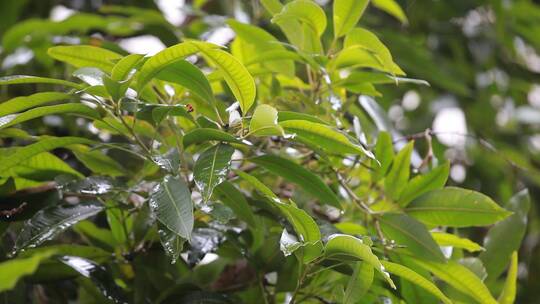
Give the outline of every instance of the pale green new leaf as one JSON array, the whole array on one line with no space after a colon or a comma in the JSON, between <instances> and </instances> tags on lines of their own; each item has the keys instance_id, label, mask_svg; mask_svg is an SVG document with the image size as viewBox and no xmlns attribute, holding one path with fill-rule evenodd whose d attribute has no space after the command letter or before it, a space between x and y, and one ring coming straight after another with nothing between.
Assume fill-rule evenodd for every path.
<instances>
[{"instance_id":1,"label":"pale green new leaf","mask_svg":"<svg viewBox=\"0 0 540 304\"><path fill-rule=\"evenodd\" d=\"M279 123L287 132L296 134L299 140L313 147L321 149L331 153L340 154L358 154L367 156L373 159L374 157L372 153L366 150L362 146L353 143L343 134L326 125L304 120L287 120Z\"/></svg>"},{"instance_id":2,"label":"pale green new leaf","mask_svg":"<svg viewBox=\"0 0 540 304\"><path fill-rule=\"evenodd\" d=\"M0 130L26 121L40 117L53 114L70 114L84 117L94 119L100 119L100 114L94 109L82 104L62 104L58 105L45 106L31 109L19 114L12 114L0 117Z\"/></svg>"},{"instance_id":3,"label":"pale green new leaf","mask_svg":"<svg viewBox=\"0 0 540 304\"><path fill-rule=\"evenodd\" d=\"M114 61L123 58L120 54L114 52L106 49L88 45L75 45L71 46L56 46L48 49L48 53L52 58L69 64L79 68L82 67L95 67L107 72L110 72L114 66Z\"/></svg>"},{"instance_id":4,"label":"pale green new leaf","mask_svg":"<svg viewBox=\"0 0 540 304\"><path fill-rule=\"evenodd\" d=\"M191 194L185 182L178 177L170 176L166 176L154 189L150 196L149 204L157 219L170 230L183 238L190 240L194 224L193 205L191 198Z\"/></svg>"},{"instance_id":5,"label":"pale green new leaf","mask_svg":"<svg viewBox=\"0 0 540 304\"><path fill-rule=\"evenodd\" d=\"M381 263L389 273L396 275L424 289L434 295L441 300L444 304L450 304L453 302L441 292L436 285L411 269L402 265L382 260Z\"/></svg>"},{"instance_id":6,"label":"pale green new leaf","mask_svg":"<svg viewBox=\"0 0 540 304\"><path fill-rule=\"evenodd\" d=\"M347 34L352 28L356 25L363 14L370 0L334 0L333 9L334 35L337 38Z\"/></svg>"},{"instance_id":7,"label":"pale green new leaf","mask_svg":"<svg viewBox=\"0 0 540 304\"><path fill-rule=\"evenodd\" d=\"M327 23L326 17L323 9L313 1L305 0L296 0L291 2L290 2L284 6L280 13L276 14L272 19L272 22L280 24L282 21L291 20L299 20L307 25L320 37L326 29Z\"/></svg>"},{"instance_id":8,"label":"pale green new leaf","mask_svg":"<svg viewBox=\"0 0 540 304\"><path fill-rule=\"evenodd\" d=\"M399 5L395 0L372 0L372 4L376 7L384 11L393 16L402 22L406 24L408 22L407 18L405 14Z\"/></svg>"},{"instance_id":9,"label":"pale green new leaf","mask_svg":"<svg viewBox=\"0 0 540 304\"><path fill-rule=\"evenodd\" d=\"M458 227L483 226L495 223L509 216L512 213L497 205L492 199L481 193L475 191L454 187L447 187L442 189L430 191L413 200L406 208L406 212L427 225Z\"/></svg>"},{"instance_id":10,"label":"pale green new leaf","mask_svg":"<svg viewBox=\"0 0 540 304\"><path fill-rule=\"evenodd\" d=\"M52 256L56 252L53 250L46 251L37 253L30 257L13 259L0 263L0 273L2 273L0 280L0 293L14 288L18 280L25 276L33 274L37 269L39 265L42 261L47 259Z\"/></svg>"},{"instance_id":11,"label":"pale green new leaf","mask_svg":"<svg viewBox=\"0 0 540 304\"><path fill-rule=\"evenodd\" d=\"M475 299L478 303L487 304L497 304L497 301L494 299L489 290L476 274L474 274L471 270L455 261L449 261L443 264L414 258L412 262L418 266L427 270L454 288Z\"/></svg>"},{"instance_id":12,"label":"pale green new leaf","mask_svg":"<svg viewBox=\"0 0 540 304\"><path fill-rule=\"evenodd\" d=\"M114 66L111 72L111 79L115 81L125 81L130 75L130 74L137 65L145 56L138 54L131 54L124 57L117 62Z\"/></svg>"},{"instance_id":13,"label":"pale green new leaf","mask_svg":"<svg viewBox=\"0 0 540 304\"><path fill-rule=\"evenodd\" d=\"M273 107L269 105L263 104L256 107L249 125L249 134L256 136L283 136L284 132L283 128L278 124L278 111Z\"/></svg>"},{"instance_id":14,"label":"pale green new leaf","mask_svg":"<svg viewBox=\"0 0 540 304\"><path fill-rule=\"evenodd\" d=\"M412 151L414 146L414 142L410 141L394 158L390 170L384 180L385 193L391 200L397 201L400 197L409 179L410 173L410 164Z\"/></svg>"},{"instance_id":15,"label":"pale green new leaf","mask_svg":"<svg viewBox=\"0 0 540 304\"><path fill-rule=\"evenodd\" d=\"M0 77L0 85L24 84L32 84L36 83L47 84L53 84L65 86L80 89L83 87L82 85L72 82L64 80L51 78L41 77L37 76L21 75L13 75L9 76Z\"/></svg>"},{"instance_id":16,"label":"pale green new leaf","mask_svg":"<svg viewBox=\"0 0 540 304\"><path fill-rule=\"evenodd\" d=\"M71 145L78 144L85 144L90 145L96 143L93 141L85 138L77 137L48 137L50 138L45 138L35 143L19 148L16 153L7 156L0 159L0 172L4 172L11 168L15 167L22 162L40 153L50 151L57 148L64 147Z\"/></svg>"},{"instance_id":17,"label":"pale green new leaf","mask_svg":"<svg viewBox=\"0 0 540 304\"><path fill-rule=\"evenodd\" d=\"M300 242L304 248L303 257L304 263L308 263L319 257L322 251L321 233L318 226L312 217L303 210L296 207L291 204L287 204L275 201L278 207L286 218L290 222L299 238Z\"/></svg>"},{"instance_id":18,"label":"pale green new leaf","mask_svg":"<svg viewBox=\"0 0 540 304\"><path fill-rule=\"evenodd\" d=\"M511 256L511 260L506 279L503 289L498 299L498 304L513 304L515 300L516 296L516 287L518 271L518 255L516 251L514 251Z\"/></svg>"},{"instance_id":19,"label":"pale green new leaf","mask_svg":"<svg viewBox=\"0 0 540 304\"><path fill-rule=\"evenodd\" d=\"M204 202L208 201L211 197L213 191L216 186L225 181L231 165L231 159L234 152L234 148L225 144L219 144L204 151L195 162L193 170L194 178L195 182L201 193Z\"/></svg>"},{"instance_id":20,"label":"pale green new leaf","mask_svg":"<svg viewBox=\"0 0 540 304\"><path fill-rule=\"evenodd\" d=\"M0 117L11 114L19 112L41 105L54 102L66 100L71 98L70 94L58 92L41 92L26 96L21 96L13 98L4 102L0 103Z\"/></svg>"},{"instance_id":21,"label":"pale green new leaf","mask_svg":"<svg viewBox=\"0 0 540 304\"><path fill-rule=\"evenodd\" d=\"M470 252L484 251L484 248L478 244L468 239L459 237L453 234L446 233L440 232L431 232L432 237L436 241L438 245L443 246L451 246L455 248L459 248L464 249Z\"/></svg>"},{"instance_id":22,"label":"pale green new leaf","mask_svg":"<svg viewBox=\"0 0 540 304\"><path fill-rule=\"evenodd\" d=\"M373 254L371 248L367 245L363 243L363 241L355 237L349 235L335 234L330 237L325 247L325 256L328 258L332 258L337 259L346 258L363 261L375 268L385 279L389 283L392 288L396 288L391 278L384 268L377 256Z\"/></svg>"}]
</instances>

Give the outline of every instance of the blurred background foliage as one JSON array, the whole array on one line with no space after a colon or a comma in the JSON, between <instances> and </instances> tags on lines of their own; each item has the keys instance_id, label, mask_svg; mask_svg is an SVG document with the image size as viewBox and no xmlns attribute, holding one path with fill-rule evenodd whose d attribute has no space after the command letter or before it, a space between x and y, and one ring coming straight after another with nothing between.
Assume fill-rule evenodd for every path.
<instances>
[{"instance_id":1,"label":"blurred background foliage","mask_svg":"<svg viewBox=\"0 0 540 304\"><path fill-rule=\"evenodd\" d=\"M422 138L426 129L431 129L434 137L434 156L440 160L449 159L452 165L450 183L484 192L499 202L506 202L512 194L527 186L532 197L527 233L520 251L519 281L520 285L518 303L540 303L537 296L540 289L540 261L534 258L540 256L540 226L537 202L540 195L540 54L540 5L528 0L469 0L447 1L425 0L401 0L406 17L398 16L402 22L382 11L369 8L360 23L374 30L391 51L395 60L409 77L427 80L431 86L412 84L377 87L382 96L375 98L386 111L395 129L405 136ZM227 18L254 22L277 36L283 35L263 17L266 12L257 0L154 0L2 0L0 4L0 76L21 74L57 77L61 78L70 74L63 65L56 63L46 55L46 49L56 44L94 44L123 53L154 53L185 38L200 38L222 44L229 42L235 35L225 24ZM33 131L38 134L85 136L90 130L80 130L74 120L53 117L34 122ZM39 84L1 88L0 100L39 92ZM483 235L470 235L472 239L482 240ZM325 7L329 12L332 6L329 2ZM0 144L10 144L4 139ZM324 5L326 1L316 1Z\"/></svg>"}]
</instances>

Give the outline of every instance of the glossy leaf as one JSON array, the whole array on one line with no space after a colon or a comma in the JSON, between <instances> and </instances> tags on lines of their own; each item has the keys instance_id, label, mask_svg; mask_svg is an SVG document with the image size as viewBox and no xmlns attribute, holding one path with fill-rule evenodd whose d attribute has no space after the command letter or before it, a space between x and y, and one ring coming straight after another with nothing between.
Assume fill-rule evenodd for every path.
<instances>
[{"instance_id":1,"label":"glossy leaf","mask_svg":"<svg viewBox=\"0 0 540 304\"><path fill-rule=\"evenodd\" d=\"M11 114L15 113L35 107L41 105L54 102L66 100L70 99L71 95L66 93L54 92L43 92L37 93L27 96L16 97L7 101L0 103L0 117Z\"/></svg>"},{"instance_id":2,"label":"glossy leaf","mask_svg":"<svg viewBox=\"0 0 540 304\"><path fill-rule=\"evenodd\" d=\"M319 257L322 251L322 247L321 234L319 228L313 218L303 210L289 204L280 203L276 202L279 208L290 223L293 226L296 233L299 237L299 241L302 245L304 247L303 258L304 263L308 263Z\"/></svg>"},{"instance_id":3,"label":"glossy leaf","mask_svg":"<svg viewBox=\"0 0 540 304\"><path fill-rule=\"evenodd\" d=\"M48 207L37 212L32 218L25 222L24 226L17 239L15 249L17 251L38 246L42 243L53 238L70 227L83 220L95 215L103 210L103 205L90 202L88 203L82 203L75 205L59 205Z\"/></svg>"},{"instance_id":4,"label":"glossy leaf","mask_svg":"<svg viewBox=\"0 0 540 304\"><path fill-rule=\"evenodd\" d=\"M300 186L305 189L305 191L311 194L319 199L321 203L328 204L341 209L341 205L337 196L324 182L321 178L291 160L272 155L263 155L249 160L252 162L263 167L271 172L288 180Z\"/></svg>"},{"instance_id":5,"label":"glossy leaf","mask_svg":"<svg viewBox=\"0 0 540 304\"><path fill-rule=\"evenodd\" d=\"M395 286L392 280L377 257L377 256L373 254L371 249L368 245L364 244L362 240L349 235L336 234L330 237L325 247L325 257L330 258L338 259L341 257L362 261L374 267L385 279L391 287L395 289Z\"/></svg>"},{"instance_id":6,"label":"glossy leaf","mask_svg":"<svg viewBox=\"0 0 540 304\"><path fill-rule=\"evenodd\" d=\"M160 222L166 227L184 239L190 240L194 222L193 209L193 204L191 200L191 194L185 182L178 177L170 176L166 176L153 190L150 196L149 204L153 213Z\"/></svg>"},{"instance_id":7,"label":"glossy leaf","mask_svg":"<svg viewBox=\"0 0 540 304\"><path fill-rule=\"evenodd\" d=\"M169 230L165 225L158 221L158 232L160 241L166 255L171 259L171 263L175 264L179 257L184 247L184 244L186 240L173 231Z\"/></svg>"},{"instance_id":8,"label":"glossy leaf","mask_svg":"<svg viewBox=\"0 0 540 304\"><path fill-rule=\"evenodd\" d=\"M114 66L113 61L123 58L119 54L109 50L93 46L85 45L74 45L72 46L56 46L49 49L48 54L55 59L67 63L76 67L95 67L107 71L111 71Z\"/></svg>"},{"instance_id":9,"label":"glossy leaf","mask_svg":"<svg viewBox=\"0 0 540 304\"><path fill-rule=\"evenodd\" d=\"M394 158L390 170L384 180L384 186L386 195L391 199L397 201L400 197L409 179L410 173L410 165L412 150L413 152L414 142L409 142L405 147L400 150L398 154Z\"/></svg>"},{"instance_id":10,"label":"glossy leaf","mask_svg":"<svg viewBox=\"0 0 540 304\"><path fill-rule=\"evenodd\" d=\"M233 143L240 144L244 143L232 135L223 131L217 129L207 128L198 128L186 134L183 138L183 144L185 148L191 145L205 142L210 141L217 141Z\"/></svg>"},{"instance_id":11,"label":"glossy leaf","mask_svg":"<svg viewBox=\"0 0 540 304\"><path fill-rule=\"evenodd\" d=\"M441 292L437 286L427 279L422 276L411 269L402 265L383 260L381 262L387 272L398 276L420 287L439 298L443 303L447 304L451 304L453 302Z\"/></svg>"},{"instance_id":12,"label":"glossy leaf","mask_svg":"<svg viewBox=\"0 0 540 304\"><path fill-rule=\"evenodd\" d=\"M373 159L374 157L371 152L367 151L361 146L353 143L343 134L326 125L303 120L288 120L279 123L286 131L297 135L298 139L314 147L320 148L331 153L342 154L358 154L365 155Z\"/></svg>"},{"instance_id":13,"label":"glossy leaf","mask_svg":"<svg viewBox=\"0 0 540 304\"><path fill-rule=\"evenodd\" d=\"M478 192L454 187L449 187L441 189L430 191L413 200L406 208L406 213L428 225L441 226L461 227L478 226L486 226L497 222L509 216L510 212L500 207L487 196Z\"/></svg>"},{"instance_id":14,"label":"glossy leaf","mask_svg":"<svg viewBox=\"0 0 540 304\"><path fill-rule=\"evenodd\" d=\"M0 279L0 292L4 292L13 289L18 281L25 276L33 274L38 268L41 262L49 258L55 253L54 250L50 250L37 253L29 257L13 259L0 263L0 273L2 273L2 277Z\"/></svg>"},{"instance_id":15,"label":"glossy leaf","mask_svg":"<svg viewBox=\"0 0 540 304\"><path fill-rule=\"evenodd\" d=\"M200 190L204 202L211 198L214 188L225 180L230 169L231 159L234 152L234 148L228 145L223 144L219 144L204 151L199 157L195 163L193 170L194 174L194 179L196 184Z\"/></svg>"},{"instance_id":16,"label":"glossy leaf","mask_svg":"<svg viewBox=\"0 0 540 304\"><path fill-rule=\"evenodd\" d=\"M410 217L405 214L391 213L387 213L380 218L380 222L383 233L389 238L395 241L397 244L405 246L408 251L416 255L423 256L426 260L444 262L445 259L439 247L423 224Z\"/></svg>"},{"instance_id":17,"label":"glossy leaf","mask_svg":"<svg viewBox=\"0 0 540 304\"><path fill-rule=\"evenodd\" d=\"M337 38L347 34L352 28L356 25L363 14L370 0L335 0L333 4L333 12L334 32L334 36Z\"/></svg>"},{"instance_id":18,"label":"glossy leaf","mask_svg":"<svg viewBox=\"0 0 540 304\"><path fill-rule=\"evenodd\" d=\"M405 207L415 198L429 191L442 188L445 185L449 175L450 166L448 162L435 168L425 174L419 175L415 177L408 182L400 196L399 201L400 206Z\"/></svg>"}]
</instances>

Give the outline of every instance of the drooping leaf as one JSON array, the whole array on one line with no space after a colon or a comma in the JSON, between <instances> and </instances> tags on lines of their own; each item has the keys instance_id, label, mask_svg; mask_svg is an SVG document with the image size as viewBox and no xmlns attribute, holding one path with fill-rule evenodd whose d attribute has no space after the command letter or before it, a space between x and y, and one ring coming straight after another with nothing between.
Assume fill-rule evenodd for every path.
<instances>
[{"instance_id":1,"label":"drooping leaf","mask_svg":"<svg viewBox=\"0 0 540 304\"><path fill-rule=\"evenodd\" d=\"M214 102L214 96L209 81L199 68L185 60L179 60L165 66L157 75L156 78L169 82L178 84L184 87L207 102Z\"/></svg>"},{"instance_id":2,"label":"drooping leaf","mask_svg":"<svg viewBox=\"0 0 540 304\"><path fill-rule=\"evenodd\" d=\"M516 287L518 271L518 255L516 251L514 251L511 256L510 264L507 275L505 283L502 291L498 299L498 304L513 304L516 298Z\"/></svg>"},{"instance_id":3,"label":"drooping leaf","mask_svg":"<svg viewBox=\"0 0 540 304\"><path fill-rule=\"evenodd\" d=\"M366 262L356 262L353 273L349 281L345 290L345 294L343 300L343 304L351 304L358 303L369 289L373 281L374 275L374 267L370 264Z\"/></svg>"},{"instance_id":4,"label":"drooping leaf","mask_svg":"<svg viewBox=\"0 0 540 304\"><path fill-rule=\"evenodd\" d=\"M347 34L358 22L367 6L370 0L335 0L333 4L333 12L334 32L334 36L337 38Z\"/></svg>"},{"instance_id":5,"label":"drooping leaf","mask_svg":"<svg viewBox=\"0 0 540 304\"><path fill-rule=\"evenodd\" d=\"M103 205L92 202L73 205L58 205L48 207L37 212L32 218L25 222L24 226L17 239L15 249L17 251L27 248L35 247L47 240L51 239L75 224L98 213L103 210Z\"/></svg>"},{"instance_id":6,"label":"drooping leaf","mask_svg":"<svg viewBox=\"0 0 540 304\"><path fill-rule=\"evenodd\" d=\"M450 166L448 162L435 168L429 172L425 174L419 175L410 180L405 187L400 197L398 202L400 206L405 207L415 198L429 191L442 188L445 185L448 178Z\"/></svg>"},{"instance_id":7,"label":"drooping leaf","mask_svg":"<svg viewBox=\"0 0 540 304\"><path fill-rule=\"evenodd\" d=\"M13 75L9 76L0 77L0 85L24 84L42 83L43 84L53 84L60 85L73 88L78 89L82 88L82 85L72 82L64 80L58 79L26 75Z\"/></svg>"},{"instance_id":8,"label":"drooping leaf","mask_svg":"<svg viewBox=\"0 0 540 304\"><path fill-rule=\"evenodd\" d=\"M410 164L412 151L414 146L414 142L410 141L394 158L390 170L384 180L384 186L386 195L392 200L397 201L400 197L409 179L410 173Z\"/></svg>"},{"instance_id":9,"label":"drooping leaf","mask_svg":"<svg viewBox=\"0 0 540 304\"><path fill-rule=\"evenodd\" d=\"M362 240L349 235L335 234L330 237L325 247L325 256L328 258L332 258L336 259L345 258L362 261L370 265L380 273L390 285L395 290L395 286L392 280L377 257L377 256L373 254L371 249L368 245L364 244Z\"/></svg>"},{"instance_id":10,"label":"drooping leaf","mask_svg":"<svg viewBox=\"0 0 540 304\"><path fill-rule=\"evenodd\" d=\"M407 23L408 22L407 18L405 14L399 5L395 0L373 0L372 3L374 6L384 11L393 16L403 23Z\"/></svg>"},{"instance_id":11,"label":"drooping leaf","mask_svg":"<svg viewBox=\"0 0 540 304\"><path fill-rule=\"evenodd\" d=\"M207 128L197 128L192 131L188 132L183 138L183 143L184 147L189 147L190 145L204 142L209 141L217 141L233 143L239 144L243 144L244 142L238 139L232 135L223 131L217 129Z\"/></svg>"},{"instance_id":12,"label":"drooping leaf","mask_svg":"<svg viewBox=\"0 0 540 304\"><path fill-rule=\"evenodd\" d=\"M319 199L321 203L328 204L341 209L339 199L335 193L327 186L321 178L303 167L292 161L287 159L272 155L264 155L250 159L251 162L263 167L271 172L284 178L304 188L306 191Z\"/></svg>"},{"instance_id":13,"label":"drooping leaf","mask_svg":"<svg viewBox=\"0 0 540 304\"><path fill-rule=\"evenodd\" d=\"M0 272L2 275L0 278L0 292L4 292L13 289L18 281L25 276L33 274L37 269L39 265L42 261L47 259L55 253L54 250L49 250L37 253L29 257L13 259L0 263Z\"/></svg>"},{"instance_id":14,"label":"drooping leaf","mask_svg":"<svg viewBox=\"0 0 540 304\"><path fill-rule=\"evenodd\" d=\"M9 156L3 157L0 161L0 172L4 172L16 166L20 163L40 153L50 151L57 148L64 147L71 145L78 144L94 144L95 142L91 140L85 138L75 137L51 137L45 138L37 142L17 149L17 153L11 154Z\"/></svg>"},{"instance_id":15,"label":"drooping leaf","mask_svg":"<svg viewBox=\"0 0 540 304\"><path fill-rule=\"evenodd\" d=\"M391 213L387 213L380 217L380 222L383 233L398 244L405 246L408 251L416 255L422 256L427 260L440 262L444 262L445 259L439 247L423 224L410 217L405 214Z\"/></svg>"},{"instance_id":16,"label":"drooping leaf","mask_svg":"<svg viewBox=\"0 0 540 304\"><path fill-rule=\"evenodd\" d=\"M497 303L488 289L476 274L475 274L466 267L454 261L447 261L447 263L438 263L414 258L411 262L427 270L456 289L471 297L480 303L493 304Z\"/></svg>"},{"instance_id":17,"label":"drooping leaf","mask_svg":"<svg viewBox=\"0 0 540 304\"><path fill-rule=\"evenodd\" d=\"M509 216L511 212L500 207L487 196L478 192L455 187L447 187L442 189L430 191L413 200L406 208L406 213L428 225L458 227L481 226L489 225L499 221Z\"/></svg>"},{"instance_id":18,"label":"drooping leaf","mask_svg":"<svg viewBox=\"0 0 540 304\"><path fill-rule=\"evenodd\" d=\"M72 46L56 46L49 49L48 54L55 59L69 64L79 68L82 67L95 67L103 70L107 72L111 71L114 66L113 61L123 58L119 54L109 50L93 46L85 45L74 45Z\"/></svg>"},{"instance_id":19,"label":"drooping leaf","mask_svg":"<svg viewBox=\"0 0 540 304\"><path fill-rule=\"evenodd\" d=\"M40 92L28 96L24 96L16 97L7 101L0 103L0 117L11 114L15 113L41 105L54 102L65 100L72 98L70 94L58 92Z\"/></svg>"},{"instance_id":20,"label":"drooping leaf","mask_svg":"<svg viewBox=\"0 0 540 304\"><path fill-rule=\"evenodd\" d=\"M250 227L255 228L256 224L255 218L253 212L243 194L230 183L225 181L215 187L214 192L223 203L234 211L234 212L239 218L247 223Z\"/></svg>"},{"instance_id":21,"label":"drooping leaf","mask_svg":"<svg viewBox=\"0 0 540 304\"><path fill-rule=\"evenodd\" d=\"M365 155L371 158L374 158L373 154L365 149L361 146L353 143L343 134L326 125L304 120L288 120L279 123L288 132L296 134L299 140L303 141L312 146L318 147L331 153L344 154L348 154L346 153Z\"/></svg>"},{"instance_id":22,"label":"drooping leaf","mask_svg":"<svg viewBox=\"0 0 540 304\"><path fill-rule=\"evenodd\" d=\"M53 114L68 114L80 116L93 119L99 119L100 117L99 113L94 109L82 104L63 104L59 105L44 106L28 110L22 113L18 114L11 114L6 116L0 117L0 130L26 121L40 117Z\"/></svg>"},{"instance_id":23,"label":"drooping leaf","mask_svg":"<svg viewBox=\"0 0 540 304\"><path fill-rule=\"evenodd\" d=\"M257 136L261 136L284 135L283 129L278 123L278 113L276 109L270 105L262 104L257 107L254 112L252 118L250 122L249 130L250 134Z\"/></svg>"},{"instance_id":24,"label":"drooping leaf","mask_svg":"<svg viewBox=\"0 0 540 304\"><path fill-rule=\"evenodd\" d=\"M442 293L436 285L411 269L402 265L383 260L381 262L387 272L396 275L407 280L416 285L424 289L439 298L443 303L447 304L451 304L453 302Z\"/></svg>"},{"instance_id":25,"label":"drooping leaf","mask_svg":"<svg viewBox=\"0 0 540 304\"><path fill-rule=\"evenodd\" d=\"M184 244L186 240L180 236L175 232L168 229L165 225L158 221L158 232L161 244L167 256L171 259L171 263L175 264L179 257L183 248L184 248Z\"/></svg>"},{"instance_id":26,"label":"drooping leaf","mask_svg":"<svg viewBox=\"0 0 540 304\"><path fill-rule=\"evenodd\" d=\"M527 228L528 214L531 202L528 190L526 189L514 195L505 206L514 213L502 221L495 224L488 232L484 240L484 247L486 250L480 254L480 258L483 262L488 274L488 281L495 281L504 270L510 259L511 254L519 249Z\"/></svg>"},{"instance_id":27,"label":"drooping leaf","mask_svg":"<svg viewBox=\"0 0 540 304\"><path fill-rule=\"evenodd\" d=\"M195 163L193 170L194 174L194 179L196 184L200 190L204 202L211 198L214 188L225 180L230 169L231 159L234 152L234 148L225 144L219 144L204 151L199 157Z\"/></svg>"},{"instance_id":28,"label":"drooping leaf","mask_svg":"<svg viewBox=\"0 0 540 304\"><path fill-rule=\"evenodd\" d=\"M155 187L150 196L149 204L152 211L158 220L166 227L184 239L190 240L194 222L193 205L191 198L191 194L185 182L181 178L168 175Z\"/></svg>"},{"instance_id":29,"label":"drooping leaf","mask_svg":"<svg viewBox=\"0 0 540 304\"><path fill-rule=\"evenodd\" d=\"M464 249L470 252L484 251L484 248L478 244L468 239L459 237L453 234L446 233L440 232L432 232L431 234L433 238L437 243L438 245L443 246L449 246Z\"/></svg>"}]
</instances>

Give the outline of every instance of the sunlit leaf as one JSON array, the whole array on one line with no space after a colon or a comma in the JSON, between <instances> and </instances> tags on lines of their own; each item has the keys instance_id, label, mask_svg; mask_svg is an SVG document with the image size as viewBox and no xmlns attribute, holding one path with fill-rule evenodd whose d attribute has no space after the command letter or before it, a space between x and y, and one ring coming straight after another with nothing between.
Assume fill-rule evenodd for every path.
<instances>
[{"instance_id":1,"label":"sunlit leaf","mask_svg":"<svg viewBox=\"0 0 540 304\"><path fill-rule=\"evenodd\" d=\"M369 1L367 0L335 0L333 6L334 37L340 37L347 34L358 22L365 10Z\"/></svg>"},{"instance_id":2,"label":"sunlit leaf","mask_svg":"<svg viewBox=\"0 0 540 304\"><path fill-rule=\"evenodd\" d=\"M516 298L516 286L518 275L518 255L516 251L514 251L511 256L510 264L507 275L505 283L502 291L498 299L498 304L513 304Z\"/></svg>"},{"instance_id":3,"label":"sunlit leaf","mask_svg":"<svg viewBox=\"0 0 540 304\"><path fill-rule=\"evenodd\" d=\"M432 232L431 234L433 238L437 243L438 245L443 246L451 246L451 247L464 249L470 252L484 251L484 248L478 244L468 239L459 237L453 234L446 233L440 232Z\"/></svg>"},{"instance_id":4,"label":"sunlit leaf","mask_svg":"<svg viewBox=\"0 0 540 304\"><path fill-rule=\"evenodd\" d=\"M49 250L37 253L32 256L25 258L19 258L6 261L0 264L0 272L2 273L2 277L0 279L0 293L14 288L18 280L25 276L30 275L36 271L39 265L42 261L47 259L52 256L56 252L53 250Z\"/></svg>"},{"instance_id":5,"label":"sunlit leaf","mask_svg":"<svg viewBox=\"0 0 540 304\"><path fill-rule=\"evenodd\" d=\"M251 119L249 128L250 130L250 134L257 136L265 136L280 135L284 135L284 132L282 128L278 123L278 112L273 106L263 104L258 106L255 110Z\"/></svg>"},{"instance_id":6,"label":"sunlit leaf","mask_svg":"<svg viewBox=\"0 0 540 304\"><path fill-rule=\"evenodd\" d=\"M55 59L67 63L76 67L95 67L107 71L111 71L114 66L113 61L123 58L119 54L109 50L93 46L85 45L74 45L72 46L56 46L49 49L48 54Z\"/></svg>"},{"instance_id":7,"label":"sunlit leaf","mask_svg":"<svg viewBox=\"0 0 540 304\"><path fill-rule=\"evenodd\" d=\"M36 93L28 96L24 96L16 97L7 101L0 103L0 117L10 114L15 113L41 105L49 103L61 101L70 99L72 95L68 94L59 92L42 92L40 93Z\"/></svg>"}]
</instances>

